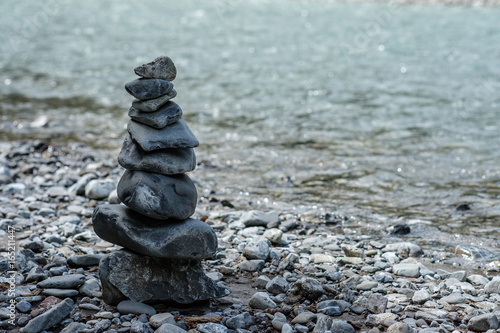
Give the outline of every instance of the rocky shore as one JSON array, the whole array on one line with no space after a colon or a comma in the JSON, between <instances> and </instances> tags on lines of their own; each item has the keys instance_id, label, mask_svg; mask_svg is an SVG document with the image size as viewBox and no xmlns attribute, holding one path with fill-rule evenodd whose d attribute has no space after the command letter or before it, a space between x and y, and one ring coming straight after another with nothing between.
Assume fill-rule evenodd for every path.
<instances>
[{"instance_id":1,"label":"rocky shore","mask_svg":"<svg viewBox=\"0 0 500 333\"><path fill-rule=\"evenodd\" d=\"M488 270L463 269L458 256L429 251L406 237L411 231L407 225L394 225L390 235L382 241L369 234L352 233L342 226L350 219L340 214L318 214L317 210L303 211L256 210L251 206L206 190L204 180L192 176L200 194L194 217L208 224L216 231L219 244L215 257L203 261L203 267L208 276L233 292L229 296L190 306L173 306L169 304L144 304L125 300L115 307L103 303L98 268L100 258L121 248L100 238L93 232L92 213L98 203L119 203L115 188L123 170L114 159L80 145L51 145L41 142L0 142L0 246L2 252L0 286L0 332L128 332L137 333L196 332L207 333L230 332L441 332L500 332L500 277L497 263L487 266Z\"/></svg>"}]
</instances>

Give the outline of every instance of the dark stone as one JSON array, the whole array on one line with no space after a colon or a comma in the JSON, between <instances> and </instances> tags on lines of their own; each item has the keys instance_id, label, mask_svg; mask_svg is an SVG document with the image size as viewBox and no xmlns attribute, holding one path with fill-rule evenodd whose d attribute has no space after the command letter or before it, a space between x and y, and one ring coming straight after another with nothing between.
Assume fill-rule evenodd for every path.
<instances>
[{"instance_id":1,"label":"dark stone","mask_svg":"<svg viewBox=\"0 0 500 333\"><path fill-rule=\"evenodd\" d=\"M153 61L149 63L139 66L134 69L134 72L138 75L145 78L155 78L162 79L170 81L174 80L176 76L176 70L175 66L173 62L168 56L162 56L157 58Z\"/></svg>"},{"instance_id":2,"label":"dark stone","mask_svg":"<svg viewBox=\"0 0 500 333\"><path fill-rule=\"evenodd\" d=\"M85 281L85 276L82 274L69 274L67 275L57 276L49 278L37 284L37 288L47 288L68 289L77 288L82 285Z\"/></svg>"},{"instance_id":3,"label":"dark stone","mask_svg":"<svg viewBox=\"0 0 500 333\"><path fill-rule=\"evenodd\" d=\"M171 148L191 148L199 146L199 142L193 134L183 119L161 129L155 129L146 125L133 121L134 120L129 121L127 129L133 141L139 145L143 150L147 152L160 149Z\"/></svg>"},{"instance_id":4,"label":"dark stone","mask_svg":"<svg viewBox=\"0 0 500 333\"><path fill-rule=\"evenodd\" d=\"M217 238L215 233L209 225L198 220L190 219L184 221L168 220L158 220L145 217L122 205L110 205L106 204L97 206L94 212L93 221L94 230L98 236L107 241L127 248L141 254L160 258L181 259L205 259L214 255L217 248Z\"/></svg>"},{"instance_id":5,"label":"dark stone","mask_svg":"<svg viewBox=\"0 0 500 333\"><path fill-rule=\"evenodd\" d=\"M52 296L60 298L73 297L79 294L78 290L70 289L64 289L50 288L48 289L44 289L42 293L47 296Z\"/></svg>"},{"instance_id":6,"label":"dark stone","mask_svg":"<svg viewBox=\"0 0 500 333\"><path fill-rule=\"evenodd\" d=\"M121 301L117 306L117 310L122 314L139 314L137 315L143 314L143 313L151 316L156 314L156 310L152 307L146 304L134 301L128 300L124 300L126 301Z\"/></svg>"},{"instance_id":7,"label":"dark stone","mask_svg":"<svg viewBox=\"0 0 500 333\"><path fill-rule=\"evenodd\" d=\"M167 175L180 174L194 170L196 167L196 157L193 148L180 148L155 150L151 152L145 152L136 144L132 140L129 134L125 139L122 148L118 157L118 161L120 165L129 170L145 171Z\"/></svg>"},{"instance_id":8,"label":"dark stone","mask_svg":"<svg viewBox=\"0 0 500 333\"><path fill-rule=\"evenodd\" d=\"M470 211L471 209L471 207L467 204L461 204L456 207L457 212L458 211Z\"/></svg>"},{"instance_id":9,"label":"dark stone","mask_svg":"<svg viewBox=\"0 0 500 333\"><path fill-rule=\"evenodd\" d=\"M200 260L179 260L163 259L135 254L124 250L120 250L112 253L103 258L100 264L100 275L103 287L103 299L107 304L114 305L126 299L144 303L156 303L154 302L189 304L200 301L226 296L230 293L228 289L219 286L211 279L204 274Z\"/></svg>"},{"instance_id":10,"label":"dark stone","mask_svg":"<svg viewBox=\"0 0 500 333\"><path fill-rule=\"evenodd\" d=\"M169 101L160 107L157 111L153 112L143 112L139 111L133 107L130 107L128 114L129 117L138 122L149 126L155 128L159 129L163 128L168 125L172 124L178 121L182 116L182 110L174 101Z\"/></svg>"},{"instance_id":11,"label":"dark stone","mask_svg":"<svg viewBox=\"0 0 500 333\"><path fill-rule=\"evenodd\" d=\"M404 223L400 223L394 225L389 228L389 233L393 235L405 235L410 233L411 231L411 230L410 226Z\"/></svg>"},{"instance_id":12,"label":"dark stone","mask_svg":"<svg viewBox=\"0 0 500 333\"><path fill-rule=\"evenodd\" d=\"M170 99L174 98L177 94L176 90L172 89L171 91L166 94L154 99L146 100L141 100L137 99L132 102L132 107L141 112L154 112L167 103Z\"/></svg>"},{"instance_id":13,"label":"dark stone","mask_svg":"<svg viewBox=\"0 0 500 333\"><path fill-rule=\"evenodd\" d=\"M125 90L131 95L138 99L143 100L148 100L152 99L157 98L166 94L173 89L173 84L168 81L160 79L143 79L145 78L132 81L125 84Z\"/></svg>"},{"instance_id":14,"label":"dark stone","mask_svg":"<svg viewBox=\"0 0 500 333\"><path fill-rule=\"evenodd\" d=\"M26 333L37 333L45 330L57 324L63 319L70 314L74 307L74 303L72 299L66 298L65 300L57 304L52 307L47 311L41 314L29 321L27 325L21 329L21 332Z\"/></svg>"},{"instance_id":15,"label":"dark stone","mask_svg":"<svg viewBox=\"0 0 500 333\"><path fill-rule=\"evenodd\" d=\"M83 267L87 267L98 266L100 260L103 256L103 254L87 254L83 255L77 255L70 257L67 261L69 266L74 268Z\"/></svg>"},{"instance_id":16,"label":"dark stone","mask_svg":"<svg viewBox=\"0 0 500 333\"><path fill-rule=\"evenodd\" d=\"M146 216L158 219L167 219L172 218L181 220L189 218L195 211L197 200L197 193L195 185L189 177L185 174L177 175L164 175L139 171L133 171L127 170L123 175L120 180L117 187L117 193L119 198L125 205L138 212Z\"/></svg>"}]
</instances>

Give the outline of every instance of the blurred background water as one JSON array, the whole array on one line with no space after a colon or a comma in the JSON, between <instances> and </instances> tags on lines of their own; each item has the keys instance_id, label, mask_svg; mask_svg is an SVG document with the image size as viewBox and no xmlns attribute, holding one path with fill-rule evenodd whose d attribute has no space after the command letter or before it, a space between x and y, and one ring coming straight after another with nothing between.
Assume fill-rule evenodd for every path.
<instances>
[{"instance_id":1,"label":"blurred background water","mask_svg":"<svg viewBox=\"0 0 500 333\"><path fill-rule=\"evenodd\" d=\"M183 109L185 119L202 144L196 149L198 160L217 168L200 168L191 175L205 180L216 193L236 201L248 198L258 207L296 210L312 208L355 216L361 225L382 228L399 221L413 224L418 235L441 246L468 245L499 252L500 244L500 126L498 120L500 105L500 7L467 7L295 1L244 1L240 0L192 1L93 1L77 2L51 0L47 2L3 0L0 4L0 140L47 139L53 142L82 142L116 157L126 132L127 112L132 100L122 86L136 77L132 69L161 55L170 55L178 68L178 77L174 82L178 95L175 100Z\"/></svg>"}]
</instances>

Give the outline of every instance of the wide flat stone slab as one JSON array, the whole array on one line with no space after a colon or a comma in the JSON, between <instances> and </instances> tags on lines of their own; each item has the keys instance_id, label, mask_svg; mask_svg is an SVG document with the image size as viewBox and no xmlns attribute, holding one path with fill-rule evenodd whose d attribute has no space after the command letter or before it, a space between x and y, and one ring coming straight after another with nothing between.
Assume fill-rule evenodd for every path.
<instances>
[{"instance_id":1,"label":"wide flat stone slab","mask_svg":"<svg viewBox=\"0 0 500 333\"><path fill-rule=\"evenodd\" d=\"M96 207L93 216L93 224L94 230L98 236L107 241L124 247L140 254L161 258L178 259L194 259L199 260L212 257L217 249L217 238L215 233L209 225L196 219L190 219L182 221L174 220L160 220L148 218L122 205L103 204Z\"/></svg>"},{"instance_id":2,"label":"wide flat stone slab","mask_svg":"<svg viewBox=\"0 0 500 333\"><path fill-rule=\"evenodd\" d=\"M157 79L146 79L142 78L131 81L125 84L125 90L131 95L138 99L143 100L148 100L152 99L157 98L166 94L173 89L173 84L167 80Z\"/></svg>"},{"instance_id":3,"label":"wide flat stone slab","mask_svg":"<svg viewBox=\"0 0 500 333\"><path fill-rule=\"evenodd\" d=\"M138 302L151 303L189 304L229 295L231 291L218 285L204 273L200 261L194 260L177 260L163 259L140 255L124 250L111 253L102 259L99 268L100 276L103 289L103 299L107 304L116 305L123 300L128 299Z\"/></svg>"},{"instance_id":4,"label":"wide flat stone slab","mask_svg":"<svg viewBox=\"0 0 500 333\"><path fill-rule=\"evenodd\" d=\"M199 142L193 134L183 119L180 120L161 129L155 129L146 125L137 122L133 120L129 121L127 129L133 141L139 145L143 150L147 152L160 149L175 148L191 148L199 146Z\"/></svg>"},{"instance_id":5,"label":"wide flat stone slab","mask_svg":"<svg viewBox=\"0 0 500 333\"><path fill-rule=\"evenodd\" d=\"M139 111L144 112L154 112L158 110L161 106L167 103L170 99L174 98L177 94L176 90L173 88L170 92L157 98L147 100L143 100L137 99L132 102L132 107L133 107Z\"/></svg>"},{"instance_id":6,"label":"wide flat stone slab","mask_svg":"<svg viewBox=\"0 0 500 333\"><path fill-rule=\"evenodd\" d=\"M172 124L178 121L182 116L182 110L179 105L172 101L168 101L168 102L160 107L157 111L151 112L143 112L139 111L133 107L129 108L128 116L135 121L154 128L159 129L163 128L168 125Z\"/></svg>"},{"instance_id":7,"label":"wide flat stone slab","mask_svg":"<svg viewBox=\"0 0 500 333\"><path fill-rule=\"evenodd\" d=\"M195 185L187 175L183 174L170 176L140 171L135 171L127 170L123 175L120 180L117 187L117 194L120 200L127 206L137 212L146 216L158 219L167 219L172 218L182 220L190 217L194 213L197 202L197 193Z\"/></svg>"},{"instance_id":8,"label":"wide flat stone slab","mask_svg":"<svg viewBox=\"0 0 500 333\"><path fill-rule=\"evenodd\" d=\"M193 148L183 148L163 149L146 152L141 149L138 145L134 143L128 134L125 139L121 150L118 157L118 163L126 169L131 170L145 171L167 175L180 174L194 170L196 166L196 157Z\"/></svg>"}]
</instances>

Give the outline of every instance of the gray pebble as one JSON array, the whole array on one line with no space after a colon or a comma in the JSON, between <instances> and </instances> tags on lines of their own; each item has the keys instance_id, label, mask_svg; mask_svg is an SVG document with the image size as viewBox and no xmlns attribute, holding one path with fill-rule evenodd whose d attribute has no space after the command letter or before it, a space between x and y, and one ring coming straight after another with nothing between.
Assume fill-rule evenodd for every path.
<instances>
[{"instance_id":1,"label":"gray pebble","mask_svg":"<svg viewBox=\"0 0 500 333\"><path fill-rule=\"evenodd\" d=\"M122 314L143 314L154 315L156 314L156 310L152 307L143 303L137 302L130 300L126 300L121 302L117 305L117 307L118 311Z\"/></svg>"}]
</instances>

